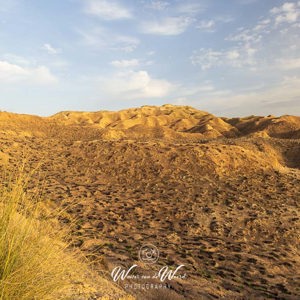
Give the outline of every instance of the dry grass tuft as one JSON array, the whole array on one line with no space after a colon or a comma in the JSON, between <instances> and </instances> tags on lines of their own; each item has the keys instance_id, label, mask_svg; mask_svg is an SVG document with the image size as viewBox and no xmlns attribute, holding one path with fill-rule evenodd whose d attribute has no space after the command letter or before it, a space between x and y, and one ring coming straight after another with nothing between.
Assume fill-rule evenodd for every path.
<instances>
[{"instance_id":1,"label":"dry grass tuft","mask_svg":"<svg viewBox=\"0 0 300 300\"><path fill-rule=\"evenodd\" d=\"M0 299L55 299L58 294L64 289L68 289L74 279L73 276L74 272L79 273L84 272L84 265L79 262L75 257L76 253L69 250L68 244L64 242L66 234L64 230L53 225L53 222L48 221L47 214L41 202L38 201L38 197L32 196L28 196L25 191L27 182L30 175L26 176L21 176L15 180L8 180L0 189Z\"/></svg>"}]
</instances>

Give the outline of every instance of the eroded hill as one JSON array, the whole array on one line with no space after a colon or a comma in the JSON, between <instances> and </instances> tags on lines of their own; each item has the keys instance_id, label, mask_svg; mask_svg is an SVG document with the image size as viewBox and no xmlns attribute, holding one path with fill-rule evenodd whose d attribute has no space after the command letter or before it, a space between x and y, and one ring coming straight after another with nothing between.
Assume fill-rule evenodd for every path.
<instances>
[{"instance_id":1,"label":"eroded hill","mask_svg":"<svg viewBox=\"0 0 300 300\"><path fill-rule=\"evenodd\" d=\"M290 138L300 138L300 117L288 116L276 117L272 116L264 117L259 117L253 116L242 118L220 118L206 112L197 110L188 106L165 105L160 107L151 106L147 106L115 112L106 111L100 112L62 112L51 117L51 120L59 121L64 124L73 125L87 126L101 130L101 135L105 138L141 138L146 137L171 139L186 138L195 138L238 137L252 135L265 137Z\"/></svg>"},{"instance_id":2,"label":"eroded hill","mask_svg":"<svg viewBox=\"0 0 300 300\"><path fill-rule=\"evenodd\" d=\"M155 244L161 252L158 266L183 264L189 278L170 281L169 299L214 299L221 297L228 299L295 299L300 296L299 284L300 276L299 236L300 164L300 118L291 116L273 117L220 118L213 115L190 107L166 105L161 107L148 106L116 112L62 112L48 118L0 113L0 163L3 170L12 169L26 158L28 169L40 165L39 172L32 182L32 186L43 181L45 201L72 205L64 222L68 223L74 215L78 220L74 232L74 241L84 252L104 258L98 268L107 272L107 279L113 267L120 264L129 266L135 263L146 273L152 272L150 267L139 263L138 250L145 243ZM162 299L157 290L128 290L141 299Z\"/></svg>"}]
</instances>

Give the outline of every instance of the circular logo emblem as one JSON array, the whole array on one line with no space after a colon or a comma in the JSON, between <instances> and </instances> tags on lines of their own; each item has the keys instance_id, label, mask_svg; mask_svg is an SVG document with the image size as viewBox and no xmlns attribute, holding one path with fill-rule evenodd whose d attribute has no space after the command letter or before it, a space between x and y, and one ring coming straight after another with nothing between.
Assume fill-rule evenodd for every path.
<instances>
[{"instance_id":1,"label":"circular logo emblem","mask_svg":"<svg viewBox=\"0 0 300 300\"><path fill-rule=\"evenodd\" d=\"M155 246L151 244L146 244L142 246L139 251L139 257L140 261L141 261L148 264L152 264L156 262L158 260L159 256L159 251L156 246Z\"/></svg>"}]
</instances>

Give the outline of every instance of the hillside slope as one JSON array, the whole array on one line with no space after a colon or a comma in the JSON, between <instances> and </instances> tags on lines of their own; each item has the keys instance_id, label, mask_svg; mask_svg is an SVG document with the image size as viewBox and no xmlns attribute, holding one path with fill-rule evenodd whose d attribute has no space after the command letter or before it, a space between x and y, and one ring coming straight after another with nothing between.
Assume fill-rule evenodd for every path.
<instances>
[{"instance_id":1,"label":"hillside slope","mask_svg":"<svg viewBox=\"0 0 300 300\"><path fill-rule=\"evenodd\" d=\"M223 297L227 299L296 299L300 297L299 283L300 257L299 241L300 235L300 214L299 210L300 190L300 118L291 116L273 117L220 118L208 113L184 106L165 105L161 107L150 106L113 112L62 112L48 118L4 113L0 113L0 174L6 173L26 159L28 171L39 165L39 172L30 183L32 189L43 182L43 196L47 202L70 205L67 218L61 221L67 223L75 217L77 221L73 234L74 243L92 257L103 258L96 267L110 281L110 273L115 266L137 264L145 275L163 265L176 266L182 263L188 276L187 280L174 280L170 282L172 288L168 299L212 299ZM161 254L156 266L148 267L139 262L138 251L144 243L156 244ZM140 299L162 299L160 291L126 290Z\"/></svg>"}]
</instances>

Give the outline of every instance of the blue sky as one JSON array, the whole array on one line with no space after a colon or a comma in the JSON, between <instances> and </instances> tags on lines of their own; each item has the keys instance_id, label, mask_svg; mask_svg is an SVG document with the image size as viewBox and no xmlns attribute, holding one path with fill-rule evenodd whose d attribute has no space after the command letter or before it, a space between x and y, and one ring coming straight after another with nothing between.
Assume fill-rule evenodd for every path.
<instances>
[{"instance_id":1,"label":"blue sky","mask_svg":"<svg viewBox=\"0 0 300 300\"><path fill-rule=\"evenodd\" d=\"M26 0L0 0L0 110L43 115L50 115L63 110L82 110L87 111L114 110L145 105L159 105L167 103L192 106L222 116L269 115L300 114L300 1L258 0L119 0Z\"/></svg>"}]
</instances>

